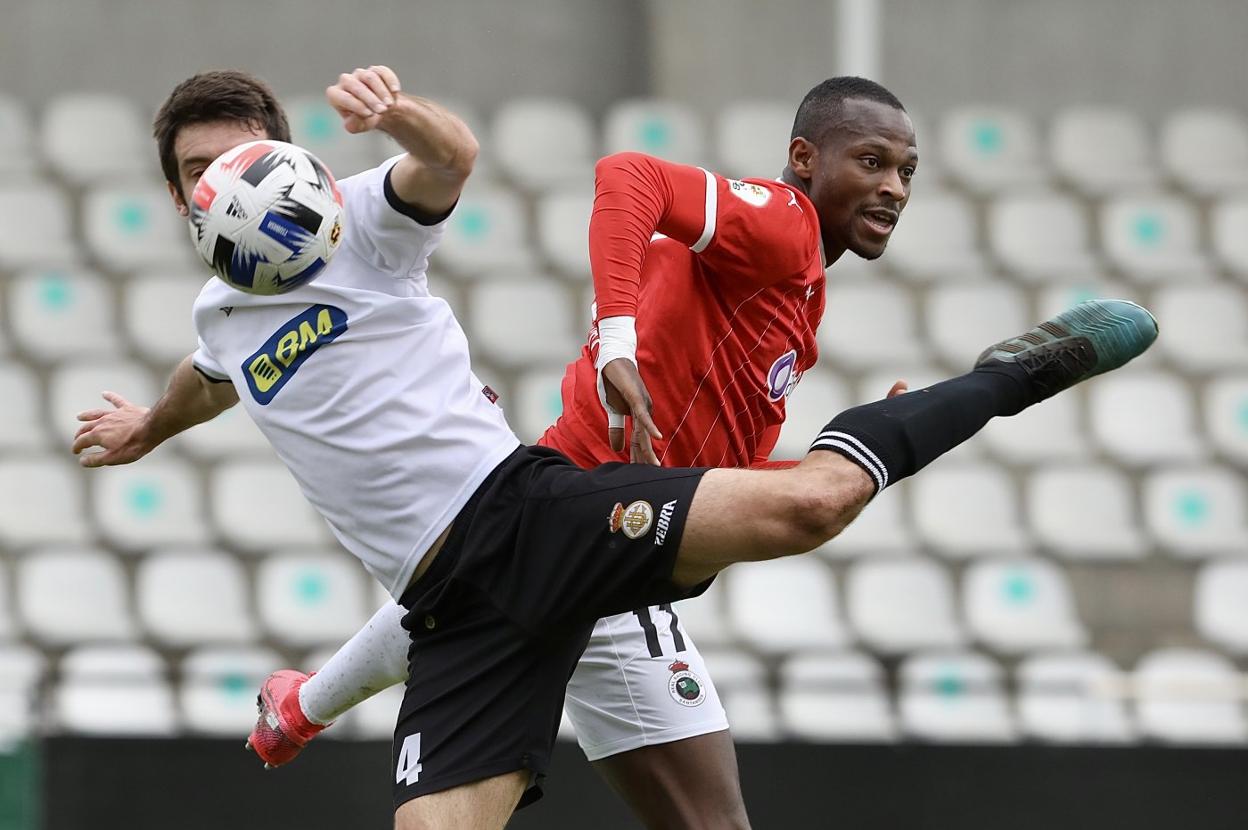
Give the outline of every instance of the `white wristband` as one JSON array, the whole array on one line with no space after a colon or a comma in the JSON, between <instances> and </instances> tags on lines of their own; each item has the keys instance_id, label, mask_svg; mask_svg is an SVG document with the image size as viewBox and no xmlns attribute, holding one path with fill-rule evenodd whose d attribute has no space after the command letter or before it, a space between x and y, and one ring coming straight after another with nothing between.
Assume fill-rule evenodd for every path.
<instances>
[{"instance_id":1,"label":"white wristband","mask_svg":"<svg viewBox=\"0 0 1248 830\"><path fill-rule=\"evenodd\" d=\"M614 316L598 320L599 349L595 367L600 371L610 361L623 357L636 365L637 337L635 327L635 316Z\"/></svg>"}]
</instances>

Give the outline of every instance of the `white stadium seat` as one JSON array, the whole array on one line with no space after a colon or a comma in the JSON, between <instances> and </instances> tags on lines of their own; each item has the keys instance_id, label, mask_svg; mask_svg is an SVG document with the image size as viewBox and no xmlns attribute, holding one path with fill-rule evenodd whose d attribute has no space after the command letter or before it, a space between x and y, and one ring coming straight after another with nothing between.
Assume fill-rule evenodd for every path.
<instances>
[{"instance_id":1,"label":"white stadium seat","mask_svg":"<svg viewBox=\"0 0 1248 830\"><path fill-rule=\"evenodd\" d=\"M128 646L90 646L78 648L66 654L60 664L61 681L52 692L52 711L55 725L67 732L90 735L171 736L178 730L178 716L160 657L146 647L132 645Z\"/></svg>"},{"instance_id":2,"label":"white stadium seat","mask_svg":"<svg viewBox=\"0 0 1248 830\"><path fill-rule=\"evenodd\" d=\"M732 644L732 637L727 615L726 579L716 579L705 593L697 597L679 602L673 606L678 616L680 629L690 636L700 649L706 647L720 647Z\"/></svg>"},{"instance_id":3,"label":"white stadium seat","mask_svg":"<svg viewBox=\"0 0 1248 830\"><path fill-rule=\"evenodd\" d=\"M393 738L400 708L403 700L405 689L403 685L397 685L381 691L356 706L336 722L333 729L323 734L341 736L338 730L349 730L348 734L363 740L387 741Z\"/></svg>"},{"instance_id":4,"label":"white stadium seat","mask_svg":"<svg viewBox=\"0 0 1248 830\"><path fill-rule=\"evenodd\" d=\"M42 703L43 699L39 689L45 668L45 658L38 650L22 645L0 643L0 746L9 746L14 741L19 741L34 733L39 725L36 717L37 703Z\"/></svg>"},{"instance_id":5,"label":"white stadium seat","mask_svg":"<svg viewBox=\"0 0 1248 830\"><path fill-rule=\"evenodd\" d=\"M730 721L734 739L741 741L777 741L781 734L776 709L768 684L765 670L758 660L740 650L703 650L703 658Z\"/></svg>"},{"instance_id":6,"label":"white stadium seat","mask_svg":"<svg viewBox=\"0 0 1248 830\"><path fill-rule=\"evenodd\" d=\"M22 274L10 285L9 296L11 330L16 346L35 363L48 363L74 357L107 355L117 349L116 322L111 287L97 274L82 270L43 269Z\"/></svg>"},{"instance_id":7,"label":"white stadium seat","mask_svg":"<svg viewBox=\"0 0 1248 830\"><path fill-rule=\"evenodd\" d=\"M1088 221L1082 206L1072 197L1054 192L1041 191L1036 193L1003 197L990 204L988 215L989 243L993 253L1004 267L1023 279L1031 281L1066 280L1085 277L1096 270L1097 262L1092 252Z\"/></svg>"},{"instance_id":8,"label":"white stadium seat","mask_svg":"<svg viewBox=\"0 0 1248 830\"><path fill-rule=\"evenodd\" d=\"M1203 454L1203 448L1197 434L1190 396L1184 385L1176 376L1164 373L1130 369L1125 372L1094 379L1088 387L1089 414L1092 432L1098 442L1115 461L1132 466L1195 460Z\"/></svg>"},{"instance_id":9,"label":"white stadium seat","mask_svg":"<svg viewBox=\"0 0 1248 830\"><path fill-rule=\"evenodd\" d=\"M1234 273L1241 281L1248 280L1248 235L1243 234L1243 228L1248 225L1248 193L1227 198L1213 205L1210 217L1210 232L1212 239L1212 246L1221 264Z\"/></svg>"},{"instance_id":10,"label":"white stadium seat","mask_svg":"<svg viewBox=\"0 0 1248 830\"><path fill-rule=\"evenodd\" d=\"M298 485L288 470L276 461L233 460L218 465L212 473L210 487L211 514L218 533L229 543L250 553L269 553L275 546L288 547L294 545L319 545L329 540L329 530L324 521L305 499Z\"/></svg>"},{"instance_id":11,"label":"white stadium seat","mask_svg":"<svg viewBox=\"0 0 1248 830\"><path fill-rule=\"evenodd\" d=\"M35 639L52 646L69 645L89 641L130 639L135 633L130 609L126 576L116 557L103 551L87 548L46 548L24 556L19 563L16 582L18 606L24 626Z\"/></svg>"},{"instance_id":12,"label":"white stadium seat","mask_svg":"<svg viewBox=\"0 0 1248 830\"><path fill-rule=\"evenodd\" d=\"M1021 111L993 106L969 106L950 110L941 121L939 147L942 168L964 187L981 194L1042 182L1047 175L1039 150L1040 140L1034 125Z\"/></svg>"},{"instance_id":13,"label":"white stadium seat","mask_svg":"<svg viewBox=\"0 0 1248 830\"><path fill-rule=\"evenodd\" d=\"M997 465L965 463L947 463L927 470L911 482L910 491L913 517L921 538L943 555L953 558L1020 551L1026 544L1026 536L1020 523L1015 489L1004 470Z\"/></svg>"},{"instance_id":14,"label":"white stadium seat","mask_svg":"<svg viewBox=\"0 0 1248 830\"><path fill-rule=\"evenodd\" d=\"M1142 298L1138 288L1128 286L1101 276L1091 275L1086 278L1043 283L1037 286L1036 303L1034 314L1036 320L1046 319L1088 300L1108 298L1117 298L1140 302ZM1140 360L1147 359L1151 353L1146 353Z\"/></svg>"},{"instance_id":15,"label":"white stadium seat","mask_svg":"<svg viewBox=\"0 0 1248 830\"><path fill-rule=\"evenodd\" d=\"M256 605L260 620L271 637L284 643L300 647L326 643L338 643L350 638L369 618L363 574L356 560L342 552L319 554L302 551L266 556L259 566L256 579Z\"/></svg>"},{"instance_id":16,"label":"white stadium seat","mask_svg":"<svg viewBox=\"0 0 1248 830\"><path fill-rule=\"evenodd\" d=\"M574 315L565 285L548 278L534 276L499 282L478 282L473 289L467 325L473 347L500 368L526 368L538 363L561 364L575 357L584 338L579 316Z\"/></svg>"},{"instance_id":17,"label":"white stadium seat","mask_svg":"<svg viewBox=\"0 0 1248 830\"><path fill-rule=\"evenodd\" d=\"M205 284L209 272L200 270L173 273L162 270L140 274L125 282L120 309L126 335L138 355L150 362L165 365L175 365L197 348L197 341L192 320L192 305Z\"/></svg>"},{"instance_id":18,"label":"white stadium seat","mask_svg":"<svg viewBox=\"0 0 1248 830\"><path fill-rule=\"evenodd\" d=\"M1145 480L1142 493L1142 503L1145 523L1160 547L1177 555L1187 557L1226 554L1248 554L1248 526L1245 515L1245 493L1242 472L1219 466L1163 468L1150 474Z\"/></svg>"},{"instance_id":19,"label":"white stadium seat","mask_svg":"<svg viewBox=\"0 0 1248 830\"><path fill-rule=\"evenodd\" d=\"M1063 572L1046 560L1020 559L980 560L970 565L963 578L963 608L969 630L975 639L997 652L1007 654L1044 649L1058 649L1082 646L1087 639L1087 633L1078 619L1070 589Z\"/></svg>"},{"instance_id":20,"label":"white stadium seat","mask_svg":"<svg viewBox=\"0 0 1248 830\"><path fill-rule=\"evenodd\" d=\"M896 727L888 696L885 691L881 668L876 661L858 652L799 654L786 661L781 668L781 684L778 697L780 719L786 733L793 738L824 742L886 742L895 739Z\"/></svg>"},{"instance_id":21,"label":"white stadium seat","mask_svg":"<svg viewBox=\"0 0 1248 830\"><path fill-rule=\"evenodd\" d=\"M549 369L538 369L527 371L516 379L514 400L499 400L507 414L508 421L522 441L532 443L539 439L547 429L555 423L562 413L561 387L565 370L553 367Z\"/></svg>"},{"instance_id":22,"label":"white stadium seat","mask_svg":"<svg viewBox=\"0 0 1248 830\"><path fill-rule=\"evenodd\" d=\"M44 110L42 125L42 148L50 165L58 175L76 186L112 179L128 178L155 171L158 162L152 145L147 120L133 101L123 96L85 93L63 95L53 99Z\"/></svg>"},{"instance_id":23,"label":"white stadium seat","mask_svg":"<svg viewBox=\"0 0 1248 830\"><path fill-rule=\"evenodd\" d=\"M121 360L103 360L91 358L64 364L52 374L48 390L50 426L56 439L69 443L81 424L76 417L79 412L90 409L111 409L113 405L102 398L102 391L112 391L140 406L149 406L156 402L159 392L151 372L138 363Z\"/></svg>"},{"instance_id":24,"label":"white stadium seat","mask_svg":"<svg viewBox=\"0 0 1248 830\"><path fill-rule=\"evenodd\" d=\"M1222 656L1198 649L1162 648L1145 655L1136 666L1134 677L1139 725L1143 736L1171 744L1242 744L1248 737L1248 733L1239 696L1242 683L1232 664Z\"/></svg>"},{"instance_id":25,"label":"white stadium seat","mask_svg":"<svg viewBox=\"0 0 1248 830\"><path fill-rule=\"evenodd\" d=\"M1017 335L1030 328L1032 323L1023 293L1016 287L1000 282L986 282L933 287L928 293L926 303L927 339L935 347L936 355L959 372L970 370L979 355L988 347L1000 341Z\"/></svg>"},{"instance_id":26,"label":"white stadium seat","mask_svg":"<svg viewBox=\"0 0 1248 830\"><path fill-rule=\"evenodd\" d=\"M533 258L528 246L529 232L521 204L514 192L486 184L466 188L448 223L443 240L433 259L438 267L445 267L458 274L473 274L490 269L523 270L531 266Z\"/></svg>"},{"instance_id":27,"label":"white stadium seat","mask_svg":"<svg viewBox=\"0 0 1248 830\"><path fill-rule=\"evenodd\" d=\"M720 172L736 178L775 178L787 164L787 151L794 115L791 102L780 100L755 100L736 100L726 104L717 117L715 126Z\"/></svg>"},{"instance_id":28,"label":"white stadium seat","mask_svg":"<svg viewBox=\"0 0 1248 830\"><path fill-rule=\"evenodd\" d=\"M1215 283L1210 285L1169 287L1157 291L1152 308L1157 318L1165 321L1165 337L1159 337L1157 347L1181 370L1194 373L1210 370L1248 367L1248 298L1243 287L1227 283Z\"/></svg>"},{"instance_id":29,"label":"white stadium seat","mask_svg":"<svg viewBox=\"0 0 1248 830\"><path fill-rule=\"evenodd\" d=\"M720 579L727 579L728 609L734 631L740 640L761 651L769 654L788 653L796 650L841 647L847 640L847 632L841 619L836 591L835 575L827 565L813 557L790 557L779 561L737 564Z\"/></svg>"},{"instance_id":30,"label":"white stadium seat","mask_svg":"<svg viewBox=\"0 0 1248 830\"><path fill-rule=\"evenodd\" d=\"M860 556L873 556L912 550L916 544L913 532L906 518L906 502L908 498L908 481L891 485L882 493L876 496L842 532L819 548L818 553L832 561Z\"/></svg>"},{"instance_id":31,"label":"white stadium seat","mask_svg":"<svg viewBox=\"0 0 1248 830\"><path fill-rule=\"evenodd\" d=\"M1089 652L1064 652L1031 656L1020 662L1017 671L1018 684L1017 702L1020 728L1026 737L1054 743L1125 743L1134 739L1134 726L1118 693L1123 673L1104 656Z\"/></svg>"},{"instance_id":32,"label":"white stadium seat","mask_svg":"<svg viewBox=\"0 0 1248 830\"><path fill-rule=\"evenodd\" d=\"M178 648L214 643L245 642L256 636L248 601L248 579L236 557L217 551L181 549L162 551L145 558L139 566L136 576L136 606L143 625L151 638L169 647Z\"/></svg>"},{"instance_id":33,"label":"white stadium seat","mask_svg":"<svg viewBox=\"0 0 1248 830\"><path fill-rule=\"evenodd\" d=\"M198 461L215 461L227 456L244 457L249 460L277 460L272 447L242 406L233 406L210 421L195 426L173 439L175 444Z\"/></svg>"},{"instance_id":34,"label":"white stadium seat","mask_svg":"<svg viewBox=\"0 0 1248 830\"><path fill-rule=\"evenodd\" d=\"M0 543L6 550L39 544L73 543L85 542L88 538L80 473L64 451L53 455L13 456L0 460Z\"/></svg>"},{"instance_id":35,"label":"white stadium seat","mask_svg":"<svg viewBox=\"0 0 1248 830\"><path fill-rule=\"evenodd\" d=\"M1016 740L1016 726L1006 698L1001 689L1001 669L984 655L967 652L938 652L913 656L904 661L899 669L900 687L898 705L902 728L908 736L922 741L962 743L1006 743Z\"/></svg>"},{"instance_id":36,"label":"white stadium seat","mask_svg":"<svg viewBox=\"0 0 1248 830\"><path fill-rule=\"evenodd\" d=\"M531 97L510 99L498 110L493 123L493 137L499 169L522 188L539 191L570 182L592 182L594 161L597 156L593 122L588 113L570 100Z\"/></svg>"},{"instance_id":37,"label":"white stadium seat","mask_svg":"<svg viewBox=\"0 0 1248 830\"><path fill-rule=\"evenodd\" d=\"M38 165L33 148L33 124L28 110L17 98L6 94L0 94L0 173L8 182L14 178L31 174Z\"/></svg>"},{"instance_id":38,"label":"white stadium seat","mask_svg":"<svg viewBox=\"0 0 1248 830\"><path fill-rule=\"evenodd\" d=\"M930 190L924 189L907 204L889 242L887 250L887 265L911 279L944 283L950 280L983 280L987 275L987 267L978 243L974 209L966 197L952 191Z\"/></svg>"},{"instance_id":39,"label":"white stadium seat","mask_svg":"<svg viewBox=\"0 0 1248 830\"><path fill-rule=\"evenodd\" d=\"M38 378L33 370L25 364L16 361L0 360L0 388L5 390L5 406L0 409L0 451L9 452L16 450L28 451L46 448L51 437L47 431L42 409L42 394Z\"/></svg>"},{"instance_id":40,"label":"white stadium seat","mask_svg":"<svg viewBox=\"0 0 1248 830\"><path fill-rule=\"evenodd\" d=\"M182 663L182 681L179 693L179 705L188 729L197 733L226 736L245 735L256 722L256 695L263 680L272 672L283 666L284 662L276 653L264 648L213 647L195 651L186 656Z\"/></svg>"},{"instance_id":41,"label":"white stadium seat","mask_svg":"<svg viewBox=\"0 0 1248 830\"><path fill-rule=\"evenodd\" d=\"M1091 464L1049 465L1032 473L1026 485L1027 510L1030 526L1039 544L1068 560L1115 560L1143 558L1151 545L1141 533L1135 516L1130 480L1121 472L1112 466Z\"/></svg>"},{"instance_id":42,"label":"white stadium seat","mask_svg":"<svg viewBox=\"0 0 1248 830\"><path fill-rule=\"evenodd\" d=\"M1054 119L1051 130L1051 145L1054 168L1065 181L1086 195L1094 198L1125 187L1138 187L1154 183L1158 178L1145 125L1137 115L1126 110L1107 107L1076 106L1062 111Z\"/></svg>"},{"instance_id":43,"label":"white stadium seat","mask_svg":"<svg viewBox=\"0 0 1248 830\"><path fill-rule=\"evenodd\" d=\"M1172 112L1162 124L1159 146L1160 160L1167 173L1184 188L1198 196L1212 196L1234 189L1248 189L1248 124L1240 114L1230 109L1190 108ZM1193 163L1194 148L1205 158L1218 160L1216 164Z\"/></svg>"},{"instance_id":44,"label":"white stadium seat","mask_svg":"<svg viewBox=\"0 0 1248 830\"><path fill-rule=\"evenodd\" d=\"M1034 464L1048 461L1077 460L1086 456L1088 443L1081 416L1082 396L1077 392L1065 392L1031 407L1016 415L992 419L975 440L991 450L996 457L1011 464Z\"/></svg>"},{"instance_id":45,"label":"white stadium seat","mask_svg":"<svg viewBox=\"0 0 1248 830\"><path fill-rule=\"evenodd\" d=\"M824 316L817 334L821 352L836 365L850 369L874 366L913 363L920 357L920 345L917 335L917 313L909 290L901 286L884 282L839 284L834 280L828 285Z\"/></svg>"},{"instance_id":46,"label":"white stadium seat","mask_svg":"<svg viewBox=\"0 0 1248 830\"><path fill-rule=\"evenodd\" d=\"M962 645L967 638L955 618L953 591L946 570L932 560L916 557L859 560L851 566L846 578L846 606L849 622L859 639L876 651L891 654L903 653L923 649L950 648Z\"/></svg>"},{"instance_id":47,"label":"white stadium seat","mask_svg":"<svg viewBox=\"0 0 1248 830\"><path fill-rule=\"evenodd\" d=\"M593 189L561 189L544 194L537 203L537 233L539 248L547 260L563 274L588 280L590 273L588 245L588 231L593 202Z\"/></svg>"},{"instance_id":48,"label":"white stadium seat","mask_svg":"<svg viewBox=\"0 0 1248 830\"><path fill-rule=\"evenodd\" d=\"M816 367L804 374L800 382L786 400L786 418L777 443L771 455L772 460L802 459L809 450L810 445L833 417L851 405L849 392L840 376ZM888 390L883 389L881 396Z\"/></svg>"},{"instance_id":49,"label":"white stadium seat","mask_svg":"<svg viewBox=\"0 0 1248 830\"><path fill-rule=\"evenodd\" d=\"M659 99L630 99L614 103L606 113L604 127L604 150L608 154L624 151L638 151L670 161L686 164L706 163L705 140L702 124L691 108L678 102Z\"/></svg>"},{"instance_id":50,"label":"white stadium seat","mask_svg":"<svg viewBox=\"0 0 1248 830\"><path fill-rule=\"evenodd\" d=\"M98 469L91 476L92 503L95 520L102 536L113 546L131 551L149 548L156 545L199 544L207 540L208 532L202 510L203 498L200 476L193 465L164 453L141 464Z\"/></svg>"},{"instance_id":51,"label":"white stadium seat","mask_svg":"<svg viewBox=\"0 0 1248 830\"><path fill-rule=\"evenodd\" d=\"M1106 202L1101 208L1100 221L1102 244L1109 262L1133 281L1144 283L1199 280L1208 276L1209 263L1201 250L1198 221L1195 211L1189 204L1176 198L1162 195L1119 196Z\"/></svg>"},{"instance_id":52,"label":"white stadium seat","mask_svg":"<svg viewBox=\"0 0 1248 830\"><path fill-rule=\"evenodd\" d=\"M79 246L74 236L69 203L65 195L55 186L31 182L8 185L0 188L0 214L6 218L0 225L0 267L11 270L39 266L65 266L75 264L79 259Z\"/></svg>"},{"instance_id":53,"label":"white stadium seat","mask_svg":"<svg viewBox=\"0 0 1248 830\"><path fill-rule=\"evenodd\" d=\"M1205 638L1223 649L1239 655L1248 654L1248 601L1248 561L1234 561L1223 560L1209 562L1203 565L1197 575L1193 603L1196 630Z\"/></svg>"},{"instance_id":54,"label":"white stadium seat","mask_svg":"<svg viewBox=\"0 0 1248 830\"><path fill-rule=\"evenodd\" d=\"M1216 377L1206 386L1203 397L1204 427L1214 447L1231 460L1241 464L1248 463L1248 374L1231 374Z\"/></svg>"},{"instance_id":55,"label":"white stadium seat","mask_svg":"<svg viewBox=\"0 0 1248 830\"><path fill-rule=\"evenodd\" d=\"M8 568L4 561L0 559L0 644L12 637L16 629L13 613L13 604Z\"/></svg>"},{"instance_id":56,"label":"white stadium seat","mask_svg":"<svg viewBox=\"0 0 1248 830\"><path fill-rule=\"evenodd\" d=\"M152 266L171 265L184 270L188 263L197 262L184 220L177 213L166 190L158 185L141 183L96 187L87 193L83 207L83 226L86 243L98 266L109 271L124 271Z\"/></svg>"},{"instance_id":57,"label":"white stadium seat","mask_svg":"<svg viewBox=\"0 0 1248 830\"><path fill-rule=\"evenodd\" d=\"M343 179L373 167L386 158L386 153L381 143L370 133L351 135L343 126L341 118L322 95L290 97L284 104L291 131L291 142L310 151L328 167L335 179Z\"/></svg>"}]
</instances>

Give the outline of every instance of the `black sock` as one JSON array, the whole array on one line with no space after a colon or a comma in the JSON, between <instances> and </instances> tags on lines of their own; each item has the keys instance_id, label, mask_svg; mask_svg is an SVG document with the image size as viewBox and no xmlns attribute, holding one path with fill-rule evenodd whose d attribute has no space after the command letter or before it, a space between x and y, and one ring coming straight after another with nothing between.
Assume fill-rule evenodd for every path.
<instances>
[{"instance_id":1,"label":"black sock","mask_svg":"<svg viewBox=\"0 0 1248 830\"><path fill-rule=\"evenodd\" d=\"M985 426L992 417L1016 414L1029 404L1027 375L1014 364L998 364L977 369L965 375L896 397L852 408L836 416L824 429L810 449L837 452L862 467L876 482L877 492L892 483L913 474L937 458L965 441Z\"/></svg>"}]
</instances>

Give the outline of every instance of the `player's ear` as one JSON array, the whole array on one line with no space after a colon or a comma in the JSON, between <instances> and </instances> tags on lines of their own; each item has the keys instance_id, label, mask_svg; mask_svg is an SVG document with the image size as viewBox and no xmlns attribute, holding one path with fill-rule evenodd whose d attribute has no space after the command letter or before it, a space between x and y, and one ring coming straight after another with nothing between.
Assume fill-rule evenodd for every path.
<instances>
[{"instance_id":1,"label":"player's ear","mask_svg":"<svg viewBox=\"0 0 1248 830\"><path fill-rule=\"evenodd\" d=\"M182 197L174 183L166 181L166 186L178 212L183 217L189 217L189 208L185 201Z\"/></svg>"},{"instance_id":2,"label":"player's ear","mask_svg":"<svg viewBox=\"0 0 1248 830\"><path fill-rule=\"evenodd\" d=\"M810 179L813 175L813 170L817 154L817 148L813 143L799 136L792 139L789 148L789 166L797 176L803 179Z\"/></svg>"}]
</instances>

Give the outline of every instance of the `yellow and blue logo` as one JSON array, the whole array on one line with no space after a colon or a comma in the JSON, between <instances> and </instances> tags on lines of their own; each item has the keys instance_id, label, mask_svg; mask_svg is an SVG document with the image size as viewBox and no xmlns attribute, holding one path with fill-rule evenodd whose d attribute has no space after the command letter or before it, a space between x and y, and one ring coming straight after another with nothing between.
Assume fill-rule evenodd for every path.
<instances>
[{"instance_id":1,"label":"yellow and blue logo","mask_svg":"<svg viewBox=\"0 0 1248 830\"><path fill-rule=\"evenodd\" d=\"M259 404L267 406L309 357L318 349L331 342L347 330L347 315L340 308L317 303L284 324L267 340L263 346L244 361L242 369L253 397Z\"/></svg>"}]
</instances>

